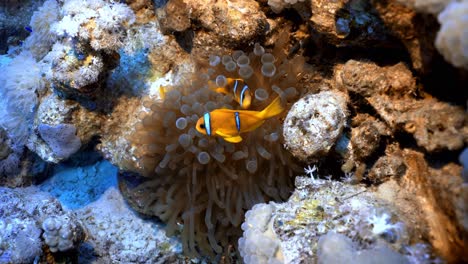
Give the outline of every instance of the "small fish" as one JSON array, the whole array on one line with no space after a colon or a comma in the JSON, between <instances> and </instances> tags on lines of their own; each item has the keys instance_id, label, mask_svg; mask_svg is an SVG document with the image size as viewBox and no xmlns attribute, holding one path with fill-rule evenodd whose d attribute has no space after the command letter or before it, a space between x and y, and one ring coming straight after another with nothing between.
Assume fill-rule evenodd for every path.
<instances>
[{"instance_id":1,"label":"small fish","mask_svg":"<svg viewBox=\"0 0 468 264\"><path fill-rule=\"evenodd\" d=\"M25 28L24 26L24 29L31 33L33 32L32 28L30 26L26 26Z\"/></svg>"},{"instance_id":2,"label":"small fish","mask_svg":"<svg viewBox=\"0 0 468 264\"><path fill-rule=\"evenodd\" d=\"M276 97L263 111L240 110L222 109L217 109L206 113L197 121L196 130L201 133L210 136L221 136L226 142L237 143L242 141L240 134L246 132L254 130L263 124L265 120L281 113L284 109L281 102L280 97Z\"/></svg>"},{"instance_id":3,"label":"small fish","mask_svg":"<svg viewBox=\"0 0 468 264\"><path fill-rule=\"evenodd\" d=\"M234 96L234 100L239 103L242 109L248 109L250 106L252 98L250 92L250 90L247 84L241 79L239 79L227 78L227 84L223 87L215 87L211 89L215 91L216 92L226 94L231 94L231 92Z\"/></svg>"}]
</instances>

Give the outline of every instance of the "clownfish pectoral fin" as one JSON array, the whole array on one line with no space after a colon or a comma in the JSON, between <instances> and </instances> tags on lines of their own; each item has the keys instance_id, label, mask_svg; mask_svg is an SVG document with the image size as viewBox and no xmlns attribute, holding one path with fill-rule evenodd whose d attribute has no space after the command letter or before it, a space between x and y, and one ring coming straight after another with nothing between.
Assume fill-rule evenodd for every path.
<instances>
[{"instance_id":1,"label":"clownfish pectoral fin","mask_svg":"<svg viewBox=\"0 0 468 264\"><path fill-rule=\"evenodd\" d=\"M223 132L216 131L216 134L224 139L225 141L233 143L237 143L242 141L242 138L238 135L239 136L234 136L222 133Z\"/></svg>"},{"instance_id":2,"label":"clownfish pectoral fin","mask_svg":"<svg viewBox=\"0 0 468 264\"><path fill-rule=\"evenodd\" d=\"M232 135L226 134L219 131L214 132L219 136L225 138L232 137Z\"/></svg>"},{"instance_id":3,"label":"clownfish pectoral fin","mask_svg":"<svg viewBox=\"0 0 468 264\"><path fill-rule=\"evenodd\" d=\"M238 143L242 141L242 137L238 136L233 137L223 138L225 141L232 143Z\"/></svg>"}]
</instances>

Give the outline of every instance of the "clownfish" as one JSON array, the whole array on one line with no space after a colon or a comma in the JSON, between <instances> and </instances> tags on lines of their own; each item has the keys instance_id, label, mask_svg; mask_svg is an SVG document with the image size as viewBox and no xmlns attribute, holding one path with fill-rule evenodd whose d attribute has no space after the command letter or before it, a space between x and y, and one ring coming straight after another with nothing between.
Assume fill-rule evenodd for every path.
<instances>
[{"instance_id":1,"label":"clownfish","mask_svg":"<svg viewBox=\"0 0 468 264\"><path fill-rule=\"evenodd\" d=\"M250 106L252 98L250 92L250 90L247 84L241 79L226 78L227 81L225 87L213 87L212 90L216 92L226 94L231 94L231 92L234 96L234 100L239 103L242 109L248 109Z\"/></svg>"},{"instance_id":2,"label":"clownfish","mask_svg":"<svg viewBox=\"0 0 468 264\"><path fill-rule=\"evenodd\" d=\"M254 130L263 124L265 120L281 113L284 109L279 96L266 107L266 108L261 111L242 110L218 109L206 113L201 117L199 119L196 124L196 130L201 133L210 136L221 136L226 142L237 143L242 141L240 134L246 132Z\"/></svg>"}]
</instances>

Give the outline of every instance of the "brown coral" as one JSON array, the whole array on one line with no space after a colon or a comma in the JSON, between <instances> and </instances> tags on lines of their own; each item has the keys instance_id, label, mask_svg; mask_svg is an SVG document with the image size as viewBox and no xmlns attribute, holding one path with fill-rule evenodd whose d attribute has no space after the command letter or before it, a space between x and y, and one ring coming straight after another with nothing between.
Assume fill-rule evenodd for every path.
<instances>
[{"instance_id":1,"label":"brown coral","mask_svg":"<svg viewBox=\"0 0 468 264\"><path fill-rule=\"evenodd\" d=\"M157 216L167 223L168 234L172 234L179 229L179 223L184 223L181 230L185 254L210 256L219 255L230 245L236 246L244 213L256 203L287 198L291 192L293 171L300 169L290 155L282 146L282 128L280 118L271 118L255 131L243 135L244 140L238 144L227 143L220 138L208 137L197 132L194 127L196 122L204 112L223 107L232 108L239 107L230 95L219 94L208 88L208 81L218 82L224 78L243 78L250 88L254 98L250 109L256 110L263 109L275 96L280 96L285 102L297 96L297 90L291 86L296 84L304 64L304 59L301 55L288 60L279 47L274 49L274 55L266 52L262 46L256 44L253 52L246 54L237 50L230 56L211 56L208 65L198 65L205 70L187 79L188 81L178 86L167 88L165 99L153 102L149 100L145 105L148 111L140 114L142 121L137 127L135 133L129 138L132 143L138 163L138 171L147 177L146 181L133 189L127 185L130 191L128 195L132 204L141 212ZM285 42L284 38L279 43L282 48Z\"/></svg>"}]
</instances>

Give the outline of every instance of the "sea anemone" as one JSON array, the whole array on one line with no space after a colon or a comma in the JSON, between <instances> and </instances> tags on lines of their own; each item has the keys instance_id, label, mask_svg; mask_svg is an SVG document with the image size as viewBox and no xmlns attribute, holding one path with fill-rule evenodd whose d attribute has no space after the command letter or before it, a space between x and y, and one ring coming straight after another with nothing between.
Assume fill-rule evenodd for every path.
<instances>
[{"instance_id":1,"label":"sea anemone","mask_svg":"<svg viewBox=\"0 0 468 264\"><path fill-rule=\"evenodd\" d=\"M221 84L225 78L242 78L249 87L253 98L250 110L261 110L279 95L284 103L289 106L291 101L299 96L297 84L304 67L304 58L298 54L289 59L283 51L287 38L281 37L272 50L268 51L259 44L255 44L252 52L234 51L231 55L211 56L207 62L198 65L201 70L189 78L189 82L173 87L165 87L166 92L163 100L146 101L147 110L139 114L142 121L136 128L134 133L129 139L135 152L139 171L147 180L132 190L139 211L149 215L154 215L167 223L167 230L169 235L180 229L185 253L190 256L220 256L230 246L237 247L236 241L241 234L240 225L243 220L245 211L258 203L285 200L290 194L293 187L292 183L294 172L303 170L283 147L282 128L281 121L287 112L269 119L261 126L254 131L242 134L243 141L237 144L226 142L222 138L205 136L195 130L195 124L204 113L219 108L241 109L232 96L218 93L209 88L208 82Z\"/></svg>"}]
</instances>

